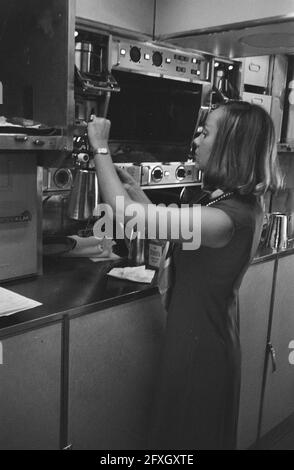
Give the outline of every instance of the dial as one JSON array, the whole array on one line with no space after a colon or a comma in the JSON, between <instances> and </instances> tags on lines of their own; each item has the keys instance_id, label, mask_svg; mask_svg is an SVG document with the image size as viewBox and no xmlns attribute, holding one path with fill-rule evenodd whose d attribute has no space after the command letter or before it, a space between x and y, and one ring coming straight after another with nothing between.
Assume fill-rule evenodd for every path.
<instances>
[{"instance_id":1,"label":"dial","mask_svg":"<svg viewBox=\"0 0 294 470\"><path fill-rule=\"evenodd\" d=\"M158 182L162 180L163 176L163 171L161 167L157 166L152 171L151 175L151 179L156 182Z\"/></svg>"},{"instance_id":2,"label":"dial","mask_svg":"<svg viewBox=\"0 0 294 470\"><path fill-rule=\"evenodd\" d=\"M155 51L152 56L152 61L153 65L157 66L155 67L160 67L162 64L163 60L162 55L163 54L158 51Z\"/></svg>"},{"instance_id":3,"label":"dial","mask_svg":"<svg viewBox=\"0 0 294 470\"><path fill-rule=\"evenodd\" d=\"M132 46L130 50L130 57L133 62L138 63L140 61L141 57L141 49L136 46Z\"/></svg>"},{"instance_id":4,"label":"dial","mask_svg":"<svg viewBox=\"0 0 294 470\"><path fill-rule=\"evenodd\" d=\"M182 180L184 179L186 175L186 171L184 167L185 166L179 166L176 171L176 177L178 180Z\"/></svg>"}]
</instances>

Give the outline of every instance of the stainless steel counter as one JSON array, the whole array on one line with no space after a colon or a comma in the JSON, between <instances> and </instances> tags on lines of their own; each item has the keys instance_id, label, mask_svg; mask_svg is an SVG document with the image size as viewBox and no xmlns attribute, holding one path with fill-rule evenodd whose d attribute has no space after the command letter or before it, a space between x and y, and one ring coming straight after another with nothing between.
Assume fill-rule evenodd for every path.
<instances>
[{"instance_id":1,"label":"stainless steel counter","mask_svg":"<svg viewBox=\"0 0 294 470\"><path fill-rule=\"evenodd\" d=\"M19 330L30 329L43 323L56 321L65 315L76 316L94 309L98 310L121 304L157 293L157 288L148 284L143 284L120 280L105 275L112 267L125 265L126 261L122 259L117 261L107 261L95 263L86 258L71 258L49 257L44 259L44 274L37 277L11 281L6 283L2 283L2 287L38 301L43 304L33 309L23 311L6 317L0 317L0 326L1 336L9 335ZM260 263L289 255L294 253L294 246L286 250L275 253L268 251L259 251L252 264Z\"/></svg>"}]
</instances>

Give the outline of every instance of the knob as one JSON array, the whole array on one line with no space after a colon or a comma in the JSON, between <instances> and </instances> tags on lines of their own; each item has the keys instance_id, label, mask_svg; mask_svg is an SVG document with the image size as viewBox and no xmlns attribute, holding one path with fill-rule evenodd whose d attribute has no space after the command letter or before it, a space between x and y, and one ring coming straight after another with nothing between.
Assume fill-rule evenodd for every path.
<instances>
[{"instance_id":1,"label":"knob","mask_svg":"<svg viewBox=\"0 0 294 470\"><path fill-rule=\"evenodd\" d=\"M26 142L28 140L28 136L26 135L16 135L15 137L15 141L20 142Z\"/></svg>"},{"instance_id":2,"label":"knob","mask_svg":"<svg viewBox=\"0 0 294 470\"><path fill-rule=\"evenodd\" d=\"M138 63L140 61L141 57L141 49L136 46L132 46L130 50L130 57L133 62Z\"/></svg>"},{"instance_id":3,"label":"knob","mask_svg":"<svg viewBox=\"0 0 294 470\"><path fill-rule=\"evenodd\" d=\"M45 145L45 141L39 140L41 139L37 139L33 141L34 145L38 146L42 146Z\"/></svg>"},{"instance_id":4,"label":"knob","mask_svg":"<svg viewBox=\"0 0 294 470\"><path fill-rule=\"evenodd\" d=\"M182 180L184 179L186 175L186 171L184 166L179 166L176 170L176 177L178 180Z\"/></svg>"},{"instance_id":5,"label":"knob","mask_svg":"<svg viewBox=\"0 0 294 470\"><path fill-rule=\"evenodd\" d=\"M152 56L152 61L153 65L155 65L157 67L161 66L163 61L162 55L163 54L158 51L155 51Z\"/></svg>"},{"instance_id":6,"label":"knob","mask_svg":"<svg viewBox=\"0 0 294 470\"><path fill-rule=\"evenodd\" d=\"M161 167L157 166L152 171L151 175L151 179L156 182L158 182L162 180L163 176L163 171Z\"/></svg>"}]
</instances>

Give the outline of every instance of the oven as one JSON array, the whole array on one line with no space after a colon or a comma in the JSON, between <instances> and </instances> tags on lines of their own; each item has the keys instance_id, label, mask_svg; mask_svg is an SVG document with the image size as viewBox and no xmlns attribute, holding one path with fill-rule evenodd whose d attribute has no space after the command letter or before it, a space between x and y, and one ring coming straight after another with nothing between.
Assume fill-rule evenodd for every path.
<instances>
[{"instance_id":1,"label":"oven","mask_svg":"<svg viewBox=\"0 0 294 470\"><path fill-rule=\"evenodd\" d=\"M133 172L132 165L137 167L136 174L141 187L147 190L165 190L173 187L176 193L185 186L200 186L203 176L197 169L190 153L191 145L201 106L208 104L210 99L212 74L211 57L198 53L190 52L146 42L142 42L114 37L112 41L112 74L120 89L120 93L113 93L110 100L107 115L111 122L110 147L115 164L122 165L129 171Z\"/></svg>"}]
</instances>

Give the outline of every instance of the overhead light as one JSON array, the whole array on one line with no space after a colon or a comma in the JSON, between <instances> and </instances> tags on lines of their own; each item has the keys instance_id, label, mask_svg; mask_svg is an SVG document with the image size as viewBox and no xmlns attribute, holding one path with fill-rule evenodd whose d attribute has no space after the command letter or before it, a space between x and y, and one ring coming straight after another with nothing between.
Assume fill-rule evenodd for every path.
<instances>
[{"instance_id":1,"label":"overhead light","mask_svg":"<svg viewBox=\"0 0 294 470\"><path fill-rule=\"evenodd\" d=\"M219 66L219 62L215 62L214 65L214 67L218 67Z\"/></svg>"}]
</instances>

